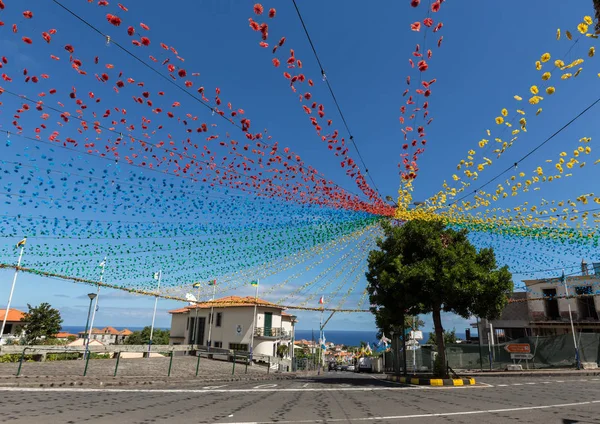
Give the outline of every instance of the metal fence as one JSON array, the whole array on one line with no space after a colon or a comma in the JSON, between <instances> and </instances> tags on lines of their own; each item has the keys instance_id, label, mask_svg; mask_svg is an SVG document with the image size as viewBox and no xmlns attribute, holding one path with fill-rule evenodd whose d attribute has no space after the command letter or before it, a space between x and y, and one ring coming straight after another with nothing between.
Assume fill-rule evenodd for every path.
<instances>
[{"instance_id":1,"label":"metal fence","mask_svg":"<svg viewBox=\"0 0 600 424\"><path fill-rule=\"evenodd\" d=\"M90 345L87 351L84 346L34 346L2 345L0 349L0 361L5 368L11 363L15 364L14 374L18 377L23 374L23 366L24 362L65 361L83 361L81 375L85 377L90 366L90 360L103 359L111 359L114 364L114 373L111 369L112 376L116 377L119 372L119 366L124 353L141 353L146 357L159 356L162 362L168 361L161 368L167 377L171 377L174 362L184 362L189 367L195 365L195 375L198 375L202 358L217 360L231 363L231 374L248 373L248 366L254 364L264 369L267 374L274 371L283 372L291 371L291 360L282 359L263 355L251 355L247 352L193 345L152 345L151 347L138 345L108 345L104 346ZM178 357L187 357L184 359L173 359ZM134 362L142 359L133 359ZM195 364L189 364L192 360Z\"/></svg>"},{"instance_id":2,"label":"metal fence","mask_svg":"<svg viewBox=\"0 0 600 424\"><path fill-rule=\"evenodd\" d=\"M577 364L572 334L566 334L555 336L530 336L509 341L491 347L470 343L446 344L446 359L449 366L455 370L505 370L511 365L521 365L523 369L543 369L576 367ZM406 356L407 372L432 372L435 359L435 348L431 346L422 346L415 351L407 349ZM581 363L594 363L600 365L600 333L578 333L576 336ZM404 354L400 349L395 356L393 351L384 353L385 362L384 367L386 372L403 372ZM529 355L521 355L521 359L513 359L506 349L507 344L528 344L530 351L530 359L522 358Z\"/></svg>"}]
</instances>

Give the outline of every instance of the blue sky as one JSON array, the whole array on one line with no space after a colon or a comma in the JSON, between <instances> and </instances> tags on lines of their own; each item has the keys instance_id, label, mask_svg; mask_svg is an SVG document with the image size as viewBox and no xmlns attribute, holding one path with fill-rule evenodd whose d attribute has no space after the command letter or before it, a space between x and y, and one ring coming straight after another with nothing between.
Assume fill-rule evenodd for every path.
<instances>
[{"instance_id":1,"label":"blue sky","mask_svg":"<svg viewBox=\"0 0 600 424\"><path fill-rule=\"evenodd\" d=\"M536 1L520 2L473 2L447 0L438 16L444 23L442 48L435 49L426 78L438 79L429 102L434 121L428 128L428 146L419 163L421 171L415 185L414 200L424 199L438 191L444 179L450 180L456 165L483 136L503 107L515 108L514 94L526 97L530 86L541 82L533 63L546 51L561 59L571 44L565 40L555 41L556 28L570 29L574 34L584 15L593 15L591 2ZM376 6L356 1L326 1L306 0L298 2L328 77L371 174L382 194L395 197L398 187L398 164L403 143L398 119L406 77L410 72L407 60L417 43L423 43L423 34L410 31L409 24L423 18L424 8L411 9L407 1L381 1ZM281 76L282 69L272 67L270 50L258 47L259 37L247 26L254 2L236 0L179 1L176 7L164 7L164 2L147 1L143 8L131 2L127 16L133 21L148 23L153 44L162 41L176 47L185 60L185 68L200 72L200 83L212 94L218 86L227 100L244 109L256 128L269 128L269 133L346 189L357 191L316 135L298 101ZM586 39L565 56L565 63L584 56L584 71L577 79L556 82L557 93L544 102L541 116L529 119L528 132L482 177L483 181L516 161L599 96L596 58L588 59ZM56 42L74 44L79 54L90 59L96 55L131 72L155 88L160 88L160 80L102 39L51 2L22 1L17 9L34 11L33 27L42 32L53 22L59 30ZM67 325L85 325L89 287L21 274L13 303L18 308L47 301L60 309ZM271 21L271 43L286 35L287 44L303 62L305 73L316 81L311 94L321 102L344 136L346 136L329 94L319 77L320 72L290 1L263 3L265 7L277 7L277 18ZM150 323L153 299L110 290L102 299L96 322L100 325L142 326ZM528 172L563 151L573 150L581 136L598 138L594 109L520 166ZM593 190L597 169L589 165L578 171L576 179L557 181L537 192L531 191L501 204L507 206L543 198L564 199ZM50 69L59 76L57 65L49 62L37 38L32 46L23 45L19 37L2 37L0 52L37 75ZM371 329L375 325L368 314L339 315L330 320L330 329ZM70 7L95 25L109 32L102 9L83 2ZM157 326L169 326L167 310L180 306L176 302L160 300ZM299 313L301 329L317 327L318 313ZM12 274L1 270L0 300L7 298ZM57 89L68 90L73 82L70 75L51 79ZM444 325L462 332L464 320L448 315ZM1 128L10 128L11 112L0 110ZM96 95L113 99L110 89L96 89ZM284 273L264 282L265 288L288 275ZM520 263L527 263L527 250L516 252ZM210 113L200 108L194 112L209 121ZM574 263L582 259L574 255L561 261ZM129 43L121 30L114 39ZM241 289L239 294L252 295L251 287ZM559 263L560 247L550 263ZM33 90L14 83L10 89ZM67 153L58 152L58 161L67 159ZM13 154L0 144L6 155ZM25 117L23 124L34 124ZM364 288L364 277L357 287ZM18 22L22 29L30 24ZM360 292L351 299L358 302Z\"/></svg>"}]
</instances>

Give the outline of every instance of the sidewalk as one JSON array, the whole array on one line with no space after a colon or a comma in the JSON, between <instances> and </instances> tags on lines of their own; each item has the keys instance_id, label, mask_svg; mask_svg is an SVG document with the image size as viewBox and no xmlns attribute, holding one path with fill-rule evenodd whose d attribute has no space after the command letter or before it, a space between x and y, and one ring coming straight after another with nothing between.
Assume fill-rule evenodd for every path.
<instances>
[{"instance_id":1,"label":"sidewalk","mask_svg":"<svg viewBox=\"0 0 600 424\"><path fill-rule=\"evenodd\" d=\"M169 377L170 358L120 359L118 366L115 378L116 359L94 359L89 361L87 375L83 376L85 365L83 360L37 362L24 362L21 369L21 375L16 377L19 363L0 363L0 387L38 387L140 385L169 384L180 382L192 382L196 381L200 384L219 381L235 381L240 380L253 381L296 378L296 373L278 373L271 371L267 372L267 368L259 365L246 366L240 363L235 363L235 370L232 363L201 358L196 377L197 357L180 356L173 358Z\"/></svg>"},{"instance_id":2,"label":"sidewalk","mask_svg":"<svg viewBox=\"0 0 600 424\"><path fill-rule=\"evenodd\" d=\"M538 369L534 370L504 371L484 371L476 370L478 371L466 370L456 370L457 374L462 376L483 377L548 377L571 376L600 376L600 369L594 370L559 369Z\"/></svg>"}]
</instances>

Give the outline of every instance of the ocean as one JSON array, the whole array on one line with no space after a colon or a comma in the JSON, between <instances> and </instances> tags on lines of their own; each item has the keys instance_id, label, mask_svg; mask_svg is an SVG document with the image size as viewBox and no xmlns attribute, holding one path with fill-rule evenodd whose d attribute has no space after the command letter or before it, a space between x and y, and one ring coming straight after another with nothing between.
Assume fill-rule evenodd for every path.
<instances>
[{"instance_id":1,"label":"ocean","mask_svg":"<svg viewBox=\"0 0 600 424\"><path fill-rule=\"evenodd\" d=\"M379 342L377 338L377 330L369 331L357 331L329 330L325 329L325 337L327 342L349 346L360 346L361 341L368 342L371 346ZM297 329L295 333L295 339L298 340L304 339L309 340L313 339L313 330L299 330ZM61 331L76 334L85 330L85 326L63 326ZM143 329L143 327L120 327L115 327L118 331L127 328L132 331L138 331ZM423 343L427 341L429 337L429 332L423 332ZM314 340L318 342L319 336L319 331L314 329ZM458 338L464 339L465 335L457 333ZM104 326L95 326L95 328L103 328ZM170 328L164 328L166 331ZM390 338L389 334L385 335Z\"/></svg>"}]
</instances>

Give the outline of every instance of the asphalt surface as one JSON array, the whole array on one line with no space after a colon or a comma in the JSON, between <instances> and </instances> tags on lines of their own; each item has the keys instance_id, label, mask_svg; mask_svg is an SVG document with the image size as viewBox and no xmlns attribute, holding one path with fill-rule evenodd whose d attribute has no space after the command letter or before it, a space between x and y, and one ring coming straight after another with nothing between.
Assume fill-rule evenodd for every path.
<instances>
[{"instance_id":1,"label":"asphalt surface","mask_svg":"<svg viewBox=\"0 0 600 424\"><path fill-rule=\"evenodd\" d=\"M0 389L0 422L7 423L179 423L273 423L394 423L399 422L422 423L543 423L547 424L600 423L600 377L567 377L543 379L509 378L491 378L476 386L446 387L407 386L382 380L376 375L334 372L318 377L280 381L203 383L199 381L150 389L103 388L14 388Z\"/></svg>"}]
</instances>

